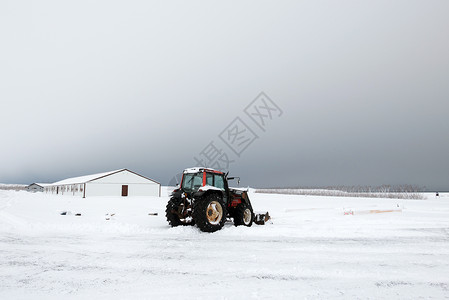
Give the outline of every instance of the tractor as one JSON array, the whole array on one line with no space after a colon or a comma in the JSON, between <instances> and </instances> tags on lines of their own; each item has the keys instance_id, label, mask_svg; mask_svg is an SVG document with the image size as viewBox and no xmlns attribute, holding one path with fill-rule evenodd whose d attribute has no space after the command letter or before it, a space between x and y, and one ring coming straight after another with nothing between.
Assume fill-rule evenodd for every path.
<instances>
[{"instance_id":1,"label":"tractor","mask_svg":"<svg viewBox=\"0 0 449 300\"><path fill-rule=\"evenodd\" d=\"M260 220L260 216L255 216L246 189L229 188L228 181L236 179L240 181L240 177L228 177L228 173L223 172L208 168L190 168L183 171L181 182L177 188L173 191L166 207L166 217L169 225L173 227L178 226L197 225L200 230L204 232L214 232L221 229L224 225L227 219L233 219L235 226L243 225L248 227L252 225L256 217Z\"/></svg>"}]
</instances>

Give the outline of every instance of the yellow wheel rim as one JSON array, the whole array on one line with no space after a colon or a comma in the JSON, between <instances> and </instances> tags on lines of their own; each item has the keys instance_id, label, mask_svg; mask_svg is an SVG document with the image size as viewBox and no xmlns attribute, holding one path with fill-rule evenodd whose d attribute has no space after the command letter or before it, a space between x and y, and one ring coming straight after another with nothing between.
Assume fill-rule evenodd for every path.
<instances>
[{"instance_id":1,"label":"yellow wheel rim","mask_svg":"<svg viewBox=\"0 0 449 300\"><path fill-rule=\"evenodd\" d=\"M223 217L223 210L222 206L219 202L215 201L211 201L207 207L206 211L207 219L210 224L215 225L219 224Z\"/></svg>"},{"instance_id":2,"label":"yellow wheel rim","mask_svg":"<svg viewBox=\"0 0 449 300\"><path fill-rule=\"evenodd\" d=\"M245 225L249 225L251 221L252 215L250 209L249 210L248 208L244 210L243 217L243 221Z\"/></svg>"}]
</instances>

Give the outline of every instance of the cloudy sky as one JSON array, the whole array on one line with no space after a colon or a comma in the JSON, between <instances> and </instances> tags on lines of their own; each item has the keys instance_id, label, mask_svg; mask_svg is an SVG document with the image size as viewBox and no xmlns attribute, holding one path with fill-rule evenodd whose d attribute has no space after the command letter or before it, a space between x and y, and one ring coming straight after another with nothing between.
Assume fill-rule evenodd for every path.
<instances>
[{"instance_id":1,"label":"cloudy sky","mask_svg":"<svg viewBox=\"0 0 449 300\"><path fill-rule=\"evenodd\" d=\"M416 184L430 189L449 189L449 1L91 1L90 1L0 1L0 120L1 136L0 159L0 183L52 182L64 178L124 168L128 168L165 184L182 169L198 164L195 158L212 165L229 163L231 174L242 176L242 184L256 187L405 184Z\"/></svg>"}]
</instances>

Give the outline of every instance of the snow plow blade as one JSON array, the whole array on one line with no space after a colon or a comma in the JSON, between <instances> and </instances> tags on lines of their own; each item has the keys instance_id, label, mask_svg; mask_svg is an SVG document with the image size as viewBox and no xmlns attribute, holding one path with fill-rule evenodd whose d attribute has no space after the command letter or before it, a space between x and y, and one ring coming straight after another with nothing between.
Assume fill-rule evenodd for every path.
<instances>
[{"instance_id":1,"label":"snow plow blade","mask_svg":"<svg viewBox=\"0 0 449 300\"><path fill-rule=\"evenodd\" d=\"M258 225L265 225L266 222L271 219L271 218L268 212L264 213L260 213L256 214L254 219L254 223Z\"/></svg>"}]
</instances>

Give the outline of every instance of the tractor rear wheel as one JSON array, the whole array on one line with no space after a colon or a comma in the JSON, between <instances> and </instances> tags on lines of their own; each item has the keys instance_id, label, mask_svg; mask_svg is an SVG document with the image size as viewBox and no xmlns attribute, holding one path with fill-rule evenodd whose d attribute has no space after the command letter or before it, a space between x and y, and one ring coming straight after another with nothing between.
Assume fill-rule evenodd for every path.
<instances>
[{"instance_id":1,"label":"tractor rear wheel","mask_svg":"<svg viewBox=\"0 0 449 300\"><path fill-rule=\"evenodd\" d=\"M246 204L242 203L236 209L234 215L234 225L236 226L243 225L249 227L253 224L254 214L252 208Z\"/></svg>"},{"instance_id":2,"label":"tractor rear wheel","mask_svg":"<svg viewBox=\"0 0 449 300\"><path fill-rule=\"evenodd\" d=\"M194 225L194 223L192 217L188 217L188 216L184 218L180 216L183 209L181 206L183 205L182 203L182 199L172 198L171 198L168 203L166 207L166 218L170 226L174 227L182 225L182 226L193 225Z\"/></svg>"},{"instance_id":3,"label":"tractor rear wheel","mask_svg":"<svg viewBox=\"0 0 449 300\"><path fill-rule=\"evenodd\" d=\"M224 225L226 218L227 213L226 211L226 207L221 196L216 193L212 193L206 195L200 199L197 199L194 203L193 219L198 226L201 231L208 232L214 232L221 229Z\"/></svg>"}]
</instances>

